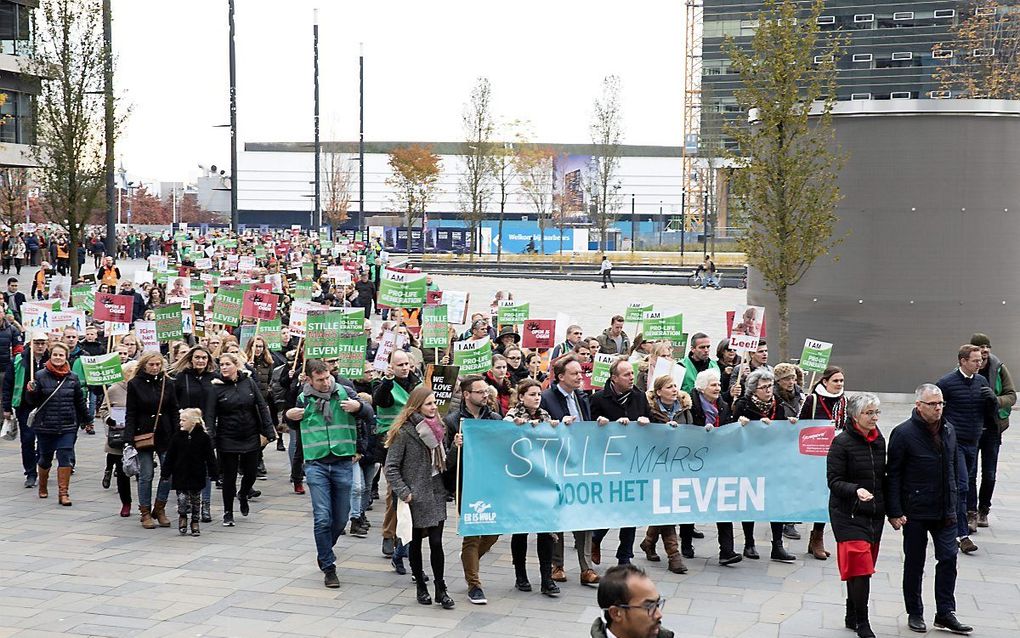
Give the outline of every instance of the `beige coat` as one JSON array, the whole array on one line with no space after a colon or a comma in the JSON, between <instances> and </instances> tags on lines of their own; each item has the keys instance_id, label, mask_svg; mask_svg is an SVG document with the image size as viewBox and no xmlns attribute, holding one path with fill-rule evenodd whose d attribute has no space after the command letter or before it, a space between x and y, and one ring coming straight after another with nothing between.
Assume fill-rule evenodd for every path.
<instances>
[{"instance_id":1,"label":"beige coat","mask_svg":"<svg viewBox=\"0 0 1020 638\"><path fill-rule=\"evenodd\" d=\"M104 399L102 403L97 407L96 418L104 423L105 428L105 432L108 436L109 428L106 424L106 420L109 415L109 406L118 407L126 407L127 391L127 382L122 381L108 387L107 392L109 403ZM104 448L107 454L111 454L119 456L123 453L122 449L111 448L108 443L104 443Z\"/></svg>"}]
</instances>

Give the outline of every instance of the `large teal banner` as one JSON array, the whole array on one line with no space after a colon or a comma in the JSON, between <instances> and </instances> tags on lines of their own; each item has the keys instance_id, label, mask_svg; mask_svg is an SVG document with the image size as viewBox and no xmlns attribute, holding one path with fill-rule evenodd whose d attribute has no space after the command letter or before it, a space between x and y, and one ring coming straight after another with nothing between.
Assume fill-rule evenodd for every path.
<instances>
[{"instance_id":1,"label":"large teal banner","mask_svg":"<svg viewBox=\"0 0 1020 638\"><path fill-rule=\"evenodd\" d=\"M725 521L827 521L826 455L835 430L828 421L774 421L768 425L756 420L743 427L735 423L707 430L701 426L652 424L645 426L584 422L554 427L548 424L518 426L506 421L465 420L464 425L463 489L459 533L463 535L551 532L680 523L709 523Z\"/></svg>"}]
</instances>

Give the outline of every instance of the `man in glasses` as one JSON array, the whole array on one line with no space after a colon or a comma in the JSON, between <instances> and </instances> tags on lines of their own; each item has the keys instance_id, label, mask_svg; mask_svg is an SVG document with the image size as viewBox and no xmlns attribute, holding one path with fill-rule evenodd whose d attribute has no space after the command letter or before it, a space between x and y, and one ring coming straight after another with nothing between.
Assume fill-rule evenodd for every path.
<instances>
[{"instance_id":1,"label":"man in glasses","mask_svg":"<svg viewBox=\"0 0 1020 638\"><path fill-rule=\"evenodd\" d=\"M672 638L675 633L661 626L665 599L661 597L655 585L643 570L630 564L613 567L606 571L599 585L597 596L597 601L604 617L594 619L589 635L593 638Z\"/></svg>"},{"instance_id":2,"label":"man in glasses","mask_svg":"<svg viewBox=\"0 0 1020 638\"><path fill-rule=\"evenodd\" d=\"M932 538L936 563L935 575L936 627L948 629L956 633L969 633L973 629L961 623L955 616L955 593L958 547L956 542L957 506L959 491L956 431L943 415L945 404L942 390L934 384L922 384L915 392L915 407L910 418L896 427L889 438L887 455L886 512L893 529L902 530L904 559L902 584L909 629L921 633L926 631L921 592L928 537Z\"/></svg>"}]
</instances>

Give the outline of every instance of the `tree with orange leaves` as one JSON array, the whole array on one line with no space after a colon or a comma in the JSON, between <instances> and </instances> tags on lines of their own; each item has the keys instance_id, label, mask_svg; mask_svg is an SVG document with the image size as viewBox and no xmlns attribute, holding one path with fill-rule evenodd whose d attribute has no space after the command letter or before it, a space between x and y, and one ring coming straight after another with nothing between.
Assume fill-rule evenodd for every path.
<instances>
[{"instance_id":1,"label":"tree with orange leaves","mask_svg":"<svg viewBox=\"0 0 1020 638\"><path fill-rule=\"evenodd\" d=\"M436 194L441 168L441 161L439 156L433 153L430 146L414 144L395 148L390 154L388 163L393 173L386 181L387 185L394 189L395 193L391 198L395 210L405 213L407 235L407 252L411 250L411 230L416 219L424 220L427 207ZM423 236L422 247L424 252L425 241Z\"/></svg>"}]
</instances>

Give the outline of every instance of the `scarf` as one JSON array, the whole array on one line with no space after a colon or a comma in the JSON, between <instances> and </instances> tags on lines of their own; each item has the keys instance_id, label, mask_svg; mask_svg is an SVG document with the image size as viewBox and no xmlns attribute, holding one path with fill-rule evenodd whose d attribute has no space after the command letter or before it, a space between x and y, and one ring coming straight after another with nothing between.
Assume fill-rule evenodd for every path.
<instances>
[{"instance_id":1,"label":"scarf","mask_svg":"<svg viewBox=\"0 0 1020 638\"><path fill-rule=\"evenodd\" d=\"M607 386L610 391L610 398L626 411L627 405L633 392L633 388L629 391L625 393L619 393L610 381Z\"/></svg>"},{"instance_id":2,"label":"scarf","mask_svg":"<svg viewBox=\"0 0 1020 638\"><path fill-rule=\"evenodd\" d=\"M705 414L705 425L719 425L719 410L715 403L715 402L708 400L703 394L699 393L699 396L702 408Z\"/></svg>"},{"instance_id":3,"label":"scarf","mask_svg":"<svg viewBox=\"0 0 1020 638\"><path fill-rule=\"evenodd\" d=\"M334 380L328 392L321 392L315 389L310 382L306 382L301 389L307 401L311 403L312 407L322 415L326 423L330 423L332 419L332 413L330 409L330 400L334 392L339 389L340 393L340 400L342 401L348 398L345 390Z\"/></svg>"},{"instance_id":4,"label":"scarf","mask_svg":"<svg viewBox=\"0 0 1020 638\"><path fill-rule=\"evenodd\" d=\"M753 393L750 398L753 406L761 414L762 418L772 419L775 411L774 409L775 399L774 397L768 401L761 401Z\"/></svg>"},{"instance_id":5,"label":"scarf","mask_svg":"<svg viewBox=\"0 0 1020 638\"><path fill-rule=\"evenodd\" d=\"M65 362L62 366L58 367L50 360L48 360L45 367L50 373L53 376L57 379L62 379L68 375L71 371L69 365Z\"/></svg>"},{"instance_id":6,"label":"scarf","mask_svg":"<svg viewBox=\"0 0 1020 638\"><path fill-rule=\"evenodd\" d=\"M416 425L415 429L422 441L429 450L431 463L434 473L440 473L446 470L446 456L444 448L440 445L440 441L443 437L444 431L444 425L437 417L432 419L424 418Z\"/></svg>"},{"instance_id":7,"label":"scarf","mask_svg":"<svg viewBox=\"0 0 1020 638\"><path fill-rule=\"evenodd\" d=\"M865 431L857 422L852 420L853 429L864 438L866 442L871 443L875 441L879 436L879 431L877 427L869 431Z\"/></svg>"},{"instance_id":8,"label":"scarf","mask_svg":"<svg viewBox=\"0 0 1020 638\"><path fill-rule=\"evenodd\" d=\"M820 405L825 416L834 422L837 431L844 429L847 421L845 393L834 394L827 391L823 384L819 383L815 388L816 400ZM814 406L816 411L818 406ZM817 416L812 413L812 417Z\"/></svg>"}]
</instances>

